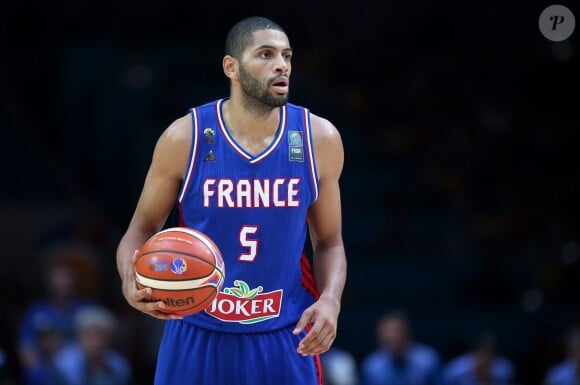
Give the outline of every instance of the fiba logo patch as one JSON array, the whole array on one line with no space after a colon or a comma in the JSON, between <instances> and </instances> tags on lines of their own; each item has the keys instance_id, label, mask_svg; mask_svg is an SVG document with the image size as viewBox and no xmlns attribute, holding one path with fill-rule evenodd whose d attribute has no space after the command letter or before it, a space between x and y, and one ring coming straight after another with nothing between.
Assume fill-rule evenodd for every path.
<instances>
[{"instance_id":1,"label":"fiba logo patch","mask_svg":"<svg viewBox=\"0 0 580 385\"><path fill-rule=\"evenodd\" d=\"M288 138L290 146L301 146L303 145L301 133L300 131L295 131L289 130L288 134Z\"/></svg>"},{"instance_id":2,"label":"fiba logo patch","mask_svg":"<svg viewBox=\"0 0 580 385\"><path fill-rule=\"evenodd\" d=\"M187 270L187 265L184 259L180 257L173 259L172 263L171 264L171 270L174 274L179 275L184 274Z\"/></svg>"}]
</instances>

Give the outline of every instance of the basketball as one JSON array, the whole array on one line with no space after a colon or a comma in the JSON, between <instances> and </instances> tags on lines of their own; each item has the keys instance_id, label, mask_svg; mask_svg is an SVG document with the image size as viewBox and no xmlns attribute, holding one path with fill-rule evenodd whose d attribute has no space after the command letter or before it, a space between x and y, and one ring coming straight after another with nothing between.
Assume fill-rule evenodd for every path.
<instances>
[{"instance_id":1,"label":"basketball","mask_svg":"<svg viewBox=\"0 0 580 385\"><path fill-rule=\"evenodd\" d=\"M154 301L163 301L166 306L164 312L184 316L197 313L209 306L223 285L225 273L224 264L220 250L214 242L206 235L196 230L183 227L174 227L160 231L147 240L138 253L136 263L136 281L139 289L147 287L151 288Z\"/></svg>"}]
</instances>

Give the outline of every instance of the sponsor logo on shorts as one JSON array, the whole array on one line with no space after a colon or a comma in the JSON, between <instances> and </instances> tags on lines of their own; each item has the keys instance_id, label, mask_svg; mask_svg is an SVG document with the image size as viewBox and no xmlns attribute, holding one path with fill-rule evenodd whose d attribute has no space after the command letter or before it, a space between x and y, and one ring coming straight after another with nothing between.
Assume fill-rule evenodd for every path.
<instances>
[{"instance_id":1,"label":"sponsor logo on shorts","mask_svg":"<svg viewBox=\"0 0 580 385\"><path fill-rule=\"evenodd\" d=\"M221 292L217 296L209 307L205 309L208 314L216 318L226 322L237 322L243 324L251 324L265 321L269 319L278 317L280 314L283 290L278 290L264 293L262 285L251 290L247 283L241 280L236 280L233 287L227 287Z\"/></svg>"}]
</instances>

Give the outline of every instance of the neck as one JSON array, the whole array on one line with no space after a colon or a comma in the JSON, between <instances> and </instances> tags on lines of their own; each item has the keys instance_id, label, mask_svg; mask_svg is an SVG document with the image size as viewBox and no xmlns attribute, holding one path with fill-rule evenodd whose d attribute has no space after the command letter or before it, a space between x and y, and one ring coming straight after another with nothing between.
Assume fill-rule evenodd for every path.
<instances>
[{"instance_id":1,"label":"neck","mask_svg":"<svg viewBox=\"0 0 580 385\"><path fill-rule=\"evenodd\" d=\"M250 137L262 138L273 134L277 131L279 123L279 108L266 105L255 100L245 97L240 97L236 98L232 97L224 102L222 108L223 116L230 133L237 137L241 136Z\"/></svg>"},{"instance_id":2,"label":"neck","mask_svg":"<svg viewBox=\"0 0 580 385\"><path fill-rule=\"evenodd\" d=\"M273 112L277 110L277 107L270 106L263 103L259 101L254 98L249 97L245 95L239 95L241 96L234 101L239 101L239 105L241 106L243 111L257 119L264 119L271 115Z\"/></svg>"}]
</instances>

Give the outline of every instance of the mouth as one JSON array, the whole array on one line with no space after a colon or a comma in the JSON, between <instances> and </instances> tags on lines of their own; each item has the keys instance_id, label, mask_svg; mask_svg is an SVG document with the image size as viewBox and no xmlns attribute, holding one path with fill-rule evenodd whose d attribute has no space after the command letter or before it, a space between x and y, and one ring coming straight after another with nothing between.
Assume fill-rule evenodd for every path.
<instances>
[{"instance_id":1,"label":"mouth","mask_svg":"<svg viewBox=\"0 0 580 385\"><path fill-rule=\"evenodd\" d=\"M271 84L274 89L277 93L287 93L288 91L289 84L289 80L287 76L280 76L273 80Z\"/></svg>"}]
</instances>

